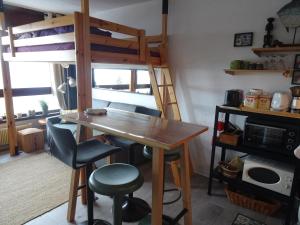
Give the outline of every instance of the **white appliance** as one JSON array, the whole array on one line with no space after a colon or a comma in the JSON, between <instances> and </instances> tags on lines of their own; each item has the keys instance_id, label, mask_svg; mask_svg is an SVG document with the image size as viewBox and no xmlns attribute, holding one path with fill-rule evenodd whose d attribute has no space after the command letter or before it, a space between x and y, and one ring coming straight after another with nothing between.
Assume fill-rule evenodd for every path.
<instances>
[{"instance_id":1,"label":"white appliance","mask_svg":"<svg viewBox=\"0 0 300 225\"><path fill-rule=\"evenodd\" d=\"M294 168L291 166L283 163L254 156L249 156L245 159L242 178L243 181L265 188L285 195L290 196L292 184L294 176Z\"/></svg>"}]
</instances>

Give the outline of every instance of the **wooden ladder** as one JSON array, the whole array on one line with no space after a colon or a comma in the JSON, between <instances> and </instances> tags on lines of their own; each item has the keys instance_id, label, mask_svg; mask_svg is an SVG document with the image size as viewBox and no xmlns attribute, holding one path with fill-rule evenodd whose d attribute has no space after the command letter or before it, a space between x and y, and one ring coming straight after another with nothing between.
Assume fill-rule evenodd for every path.
<instances>
[{"instance_id":1,"label":"wooden ladder","mask_svg":"<svg viewBox=\"0 0 300 225\"><path fill-rule=\"evenodd\" d=\"M165 118L171 118L175 120L181 121L181 117L179 108L171 76L170 71L168 67L163 67L155 68L151 65L148 65L148 67L150 78L152 88L156 103L158 108L162 113L162 117ZM169 110L170 106L171 106L172 111ZM172 116L169 114L172 113Z\"/></svg>"},{"instance_id":2,"label":"wooden ladder","mask_svg":"<svg viewBox=\"0 0 300 225\"><path fill-rule=\"evenodd\" d=\"M148 65L150 80L153 92L158 109L162 112L162 118L171 118L175 120L181 121L181 116L173 84L169 67L162 67L154 68L153 65ZM178 163L179 162L175 161L170 163L174 184L178 187L180 187L180 175L178 167ZM172 109L171 111L168 109Z\"/></svg>"}]
</instances>

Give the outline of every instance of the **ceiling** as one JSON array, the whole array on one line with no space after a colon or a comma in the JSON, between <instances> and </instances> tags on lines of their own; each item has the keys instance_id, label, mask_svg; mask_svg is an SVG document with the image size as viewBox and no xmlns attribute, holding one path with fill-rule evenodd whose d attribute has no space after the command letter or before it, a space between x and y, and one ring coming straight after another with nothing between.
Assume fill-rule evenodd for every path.
<instances>
[{"instance_id":1,"label":"ceiling","mask_svg":"<svg viewBox=\"0 0 300 225\"><path fill-rule=\"evenodd\" d=\"M66 14L72 13L75 11L80 11L80 0L25 0L4 0L4 4L11 5L35 10L45 12L52 12ZM90 0L90 14L92 15L97 12L125 6L127 5L140 3L150 1L152 0Z\"/></svg>"}]
</instances>

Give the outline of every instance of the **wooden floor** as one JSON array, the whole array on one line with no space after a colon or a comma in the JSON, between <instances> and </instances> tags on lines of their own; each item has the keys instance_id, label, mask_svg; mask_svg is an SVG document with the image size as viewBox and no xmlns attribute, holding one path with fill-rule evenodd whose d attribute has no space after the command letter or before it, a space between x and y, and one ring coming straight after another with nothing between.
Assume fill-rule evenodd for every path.
<instances>
[{"instance_id":1,"label":"wooden floor","mask_svg":"<svg viewBox=\"0 0 300 225\"><path fill-rule=\"evenodd\" d=\"M264 222L268 225L281 225L283 220L276 218L268 217L264 215L256 213L250 210L245 209L232 204L227 200L223 190L223 185L216 182L214 186L213 196L207 196L207 187L208 179L204 177L195 175L192 179L192 196L193 218L193 225L231 225L237 213L240 213L248 216L260 221ZM67 225L71 224L66 221L67 204L63 204L49 212L25 224L28 225ZM111 214L112 200L108 197L97 195L98 199L96 202L94 209L95 218L102 218L111 221ZM134 194L139 196L151 203L151 165L143 165L141 168L145 178L145 182L142 188ZM86 206L81 205L79 198L78 200L76 219L77 223L84 221L86 218ZM171 216L176 215L180 210L181 206L181 202L178 202L172 205L164 207L164 213ZM26 157L27 155L23 153L19 156L11 158L6 153L0 155L0 164L22 157ZM172 185L167 177L167 187L173 186ZM139 224L137 223L122 223L125 224ZM173 196L165 196L167 199Z\"/></svg>"}]
</instances>

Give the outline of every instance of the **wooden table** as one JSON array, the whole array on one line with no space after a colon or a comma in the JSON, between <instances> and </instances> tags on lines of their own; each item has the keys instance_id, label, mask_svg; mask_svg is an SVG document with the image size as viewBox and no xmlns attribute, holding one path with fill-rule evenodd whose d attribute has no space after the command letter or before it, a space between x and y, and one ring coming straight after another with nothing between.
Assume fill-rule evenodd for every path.
<instances>
[{"instance_id":1,"label":"wooden table","mask_svg":"<svg viewBox=\"0 0 300 225\"><path fill-rule=\"evenodd\" d=\"M163 208L162 202L163 198L163 178L164 150L170 150L179 146L183 146L182 151L182 155L180 161L181 170L182 192L183 207L188 210L184 217L184 225L192 225L192 213L190 187L189 162L189 154L188 143L191 139L208 130L208 127L177 121L163 119L146 115L119 110L109 109L106 115L97 116L93 115L87 115L84 113L75 113L63 115L63 119L76 123L81 126L84 126L95 129L131 140L153 147L152 174L152 225L161 225Z\"/></svg>"}]
</instances>

